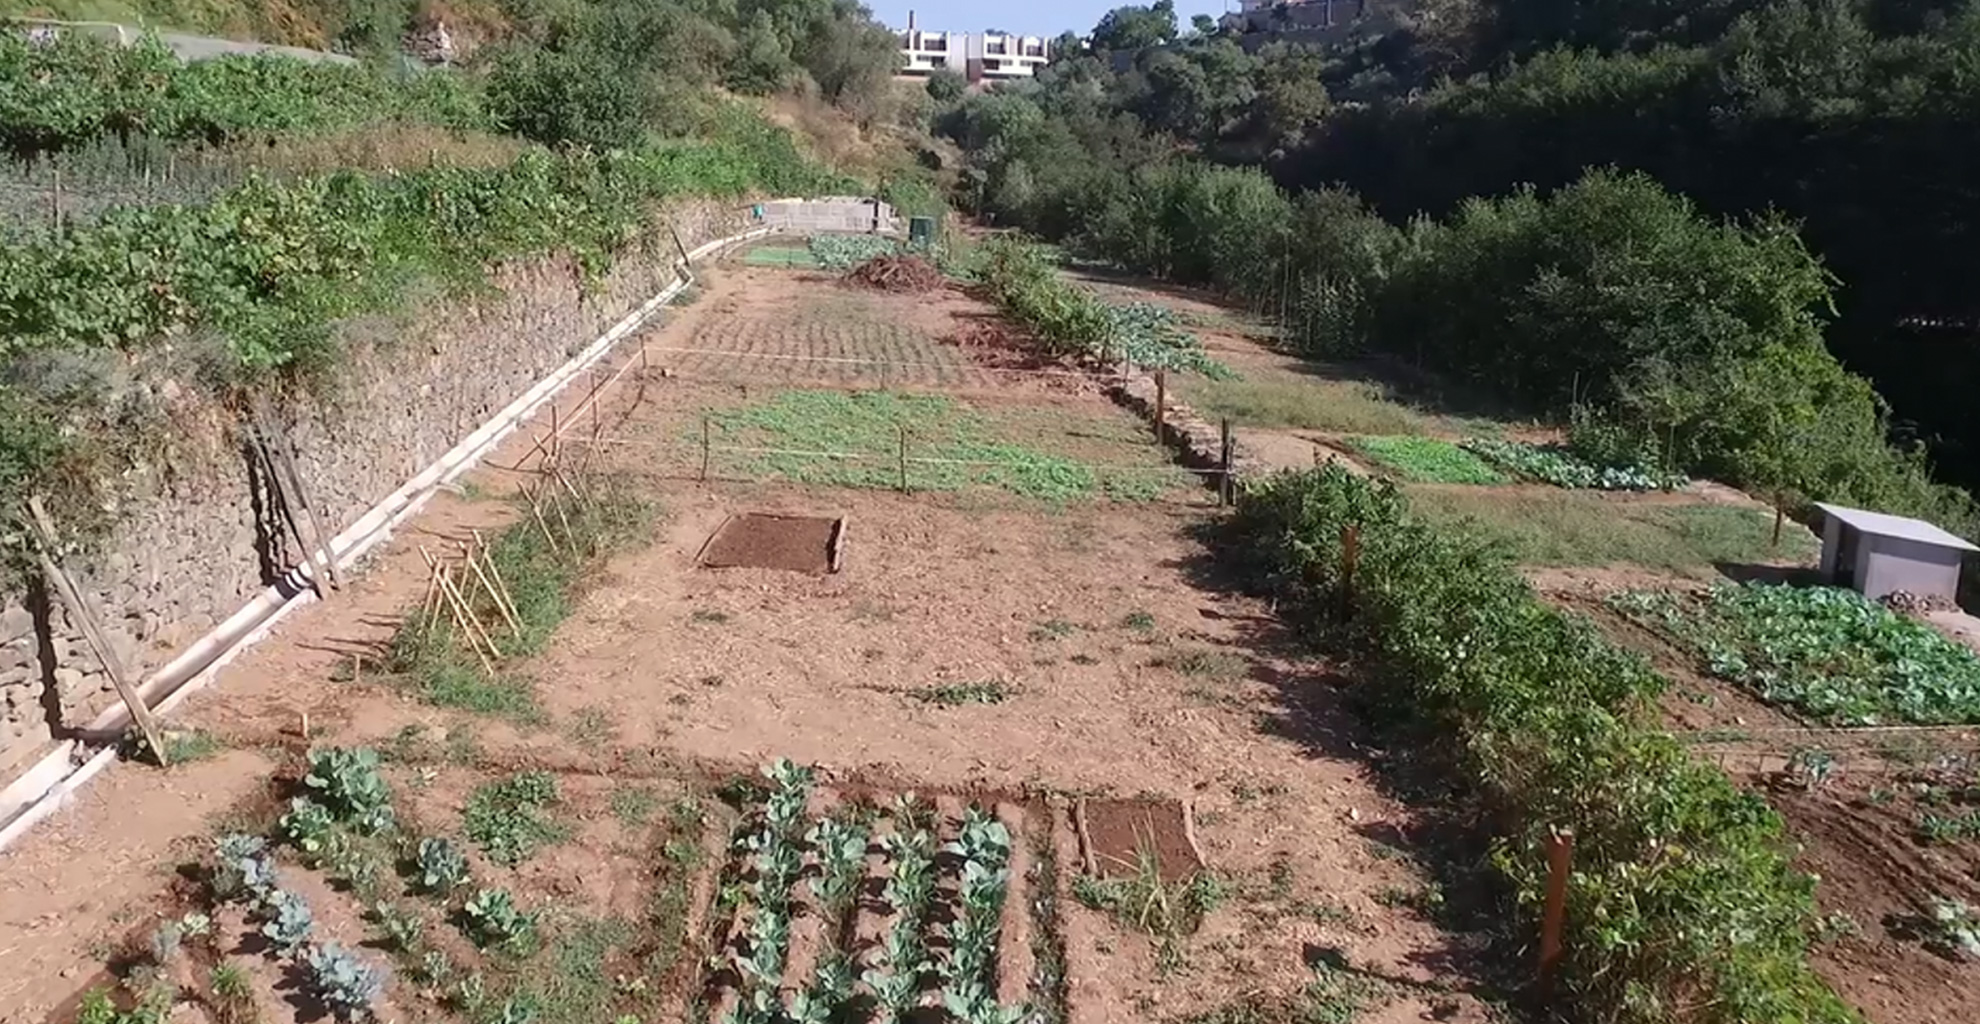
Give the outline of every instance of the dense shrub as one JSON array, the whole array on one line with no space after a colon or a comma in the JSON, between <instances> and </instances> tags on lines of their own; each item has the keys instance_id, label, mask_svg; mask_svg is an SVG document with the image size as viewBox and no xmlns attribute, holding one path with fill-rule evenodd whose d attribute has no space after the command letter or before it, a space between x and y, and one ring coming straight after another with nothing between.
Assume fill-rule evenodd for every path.
<instances>
[{"instance_id":1,"label":"dense shrub","mask_svg":"<svg viewBox=\"0 0 1980 1024\"><path fill-rule=\"evenodd\" d=\"M1544 889L1543 839L1556 827L1576 834L1575 867L1569 886L1562 992L1585 1019L1643 1024L1681 1019L1709 1024L1779 1021L1840 1024L1858 1019L1811 971L1806 960L1814 881L1795 870L1779 815L1657 728L1649 699L1665 685L1640 659L1538 601L1501 552L1467 532L1433 527L1413 514L1396 488L1331 467L1275 476L1247 489L1226 529L1235 559L1280 596L1315 610L1339 605L1342 527L1360 528L1352 636L1375 656L1385 690L1421 727L1454 738L1455 766L1481 799L1497 834L1493 862L1521 907L1536 914Z\"/></svg>"},{"instance_id":2,"label":"dense shrub","mask_svg":"<svg viewBox=\"0 0 1980 1024\"><path fill-rule=\"evenodd\" d=\"M364 66L311 62L276 56L227 56L185 64L152 37L125 48L88 35L64 35L49 43L32 43L22 33L0 33L0 144L19 154L64 148L110 133L209 141L259 133L324 132L377 121L414 120L456 128L488 127L476 86L468 79L446 72L389 75Z\"/></svg>"}]
</instances>

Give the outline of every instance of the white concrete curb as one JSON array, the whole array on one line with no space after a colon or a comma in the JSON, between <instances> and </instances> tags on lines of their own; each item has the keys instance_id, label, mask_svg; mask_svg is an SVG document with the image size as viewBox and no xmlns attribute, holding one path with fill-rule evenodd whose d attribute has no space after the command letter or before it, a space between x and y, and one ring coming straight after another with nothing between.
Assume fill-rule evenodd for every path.
<instances>
[{"instance_id":1,"label":"white concrete curb","mask_svg":"<svg viewBox=\"0 0 1980 1024\"><path fill-rule=\"evenodd\" d=\"M390 536L392 529L417 513L445 485L460 477L574 380L605 357L692 282L685 265L676 280L610 328L587 347L510 403L439 458L357 519L329 543L338 567L349 566ZM138 688L141 697L161 716L176 708L187 696L209 684L221 668L263 637L288 614L316 599L306 561L145 680ZM85 745L74 739L65 741L0 793L0 852L64 804L73 794L117 758L116 746L107 746L74 765ZM762 227L706 243L688 254L689 265L732 245L771 234L774 228ZM96 736L120 734L129 721L129 711L120 703L98 717L85 731Z\"/></svg>"}]
</instances>

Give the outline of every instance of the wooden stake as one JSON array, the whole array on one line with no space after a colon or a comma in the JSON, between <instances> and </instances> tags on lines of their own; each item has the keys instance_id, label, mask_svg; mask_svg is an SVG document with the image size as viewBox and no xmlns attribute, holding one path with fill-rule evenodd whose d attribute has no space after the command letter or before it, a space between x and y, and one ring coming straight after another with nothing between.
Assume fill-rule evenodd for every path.
<instances>
[{"instance_id":1,"label":"wooden stake","mask_svg":"<svg viewBox=\"0 0 1980 1024\"><path fill-rule=\"evenodd\" d=\"M482 567L475 553L468 545L463 543L459 545L462 556L476 579L487 592L501 615L507 622L519 640L523 637L523 626L517 614L504 600L503 594L496 587Z\"/></svg>"},{"instance_id":2,"label":"wooden stake","mask_svg":"<svg viewBox=\"0 0 1980 1024\"><path fill-rule=\"evenodd\" d=\"M1181 805L1181 809L1184 837L1196 860L1198 869L1207 869L1207 861L1197 838L1192 801L1184 800ZM1151 833L1153 828L1151 820Z\"/></svg>"},{"instance_id":3,"label":"wooden stake","mask_svg":"<svg viewBox=\"0 0 1980 1024\"><path fill-rule=\"evenodd\" d=\"M1774 521L1771 544L1771 549L1778 550L1781 540L1784 518L1783 500L1777 493L1776 500L1776 513Z\"/></svg>"},{"instance_id":4,"label":"wooden stake","mask_svg":"<svg viewBox=\"0 0 1980 1024\"><path fill-rule=\"evenodd\" d=\"M477 548L482 551L489 575L499 593L500 600L504 602L518 621L520 617L519 609L505 581L500 574L498 565L492 556L491 550L484 540L478 529L472 529L471 535Z\"/></svg>"},{"instance_id":5,"label":"wooden stake","mask_svg":"<svg viewBox=\"0 0 1980 1024\"><path fill-rule=\"evenodd\" d=\"M61 169L59 165L53 169L53 188L51 200L52 230L55 236L59 238L63 231L63 220L62 197L63 191Z\"/></svg>"},{"instance_id":6,"label":"wooden stake","mask_svg":"<svg viewBox=\"0 0 1980 1024\"><path fill-rule=\"evenodd\" d=\"M1099 877L1096 855L1089 831L1086 812L1086 802L1084 797L1078 797L1074 806L1074 818L1076 831L1080 844L1085 875L1095 878Z\"/></svg>"},{"instance_id":7,"label":"wooden stake","mask_svg":"<svg viewBox=\"0 0 1980 1024\"><path fill-rule=\"evenodd\" d=\"M519 487L521 493L530 506L533 518L542 532L550 549L555 553L560 550L553 533L550 529L546 519L542 513L538 493L532 489L526 482Z\"/></svg>"},{"instance_id":8,"label":"wooden stake","mask_svg":"<svg viewBox=\"0 0 1980 1024\"><path fill-rule=\"evenodd\" d=\"M110 678L113 685L160 765L168 765L167 752L161 740L159 727L149 708L139 696L125 675L124 669L83 598L81 591L54 555L59 549L59 535L39 496L30 496L28 503L32 527L38 536L37 555L44 574L55 586L88 644Z\"/></svg>"},{"instance_id":9,"label":"wooden stake","mask_svg":"<svg viewBox=\"0 0 1980 1024\"><path fill-rule=\"evenodd\" d=\"M898 425L898 458L899 488L903 494L911 493L909 485L907 466L907 433L904 425Z\"/></svg>"},{"instance_id":10,"label":"wooden stake","mask_svg":"<svg viewBox=\"0 0 1980 1024\"><path fill-rule=\"evenodd\" d=\"M1232 503L1234 492L1232 485L1232 476L1233 440L1230 421L1228 417L1221 419L1219 502L1220 507L1227 507Z\"/></svg>"},{"instance_id":11,"label":"wooden stake","mask_svg":"<svg viewBox=\"0 0 1980 1024\"><path fill-rule=\"evenodd\" d=\"M1156 395L1154 414L1154 422L1155 434L1158 443L1166 443L1166 371L1159 369L1155 373Z\"/></svg>"},{"instance_id":12,"label":"wooden stake","mask_svg":"<svg viewBox=\"0 0 1980 1024\"><path fill-rule=\"evenodd\" d=\"M553 494L546 496L545 500L555 511L568 539L572 546L573 550L576 550L577 536L564 509L564 503Z\"/></svg>"},{"instance_id":13,"label":"wooden stake","mask_svg":"<svg viewBox=\"0 0 1980 1024\"><path fill-rule=\"evenodd\" d=\"M1573 843L1572 830L1556 830L1546 841L1549 873L1543 915L1539 960L1539 980L1543 990L1551 989L1562 955L1562 935L1565 913L1566 892L1571 866Z\"/></svg>"},{"instance_id":14,"label":"wooden stake","mask_svg":"<svg viewBox=\"0 0 1980 1024\"><path fill-rule=\"evenodd\" d=\"M1342 595L1341 620L1345 621L1352 616L1354 608L1354 579L1358 562L1359 530L1358 524L1343 525L1341 536L1342 558L1342 574L1341 591Z\"/></svg>"},{"instance_id":15,"label":"wooden stake","mask_svg":"<svg viewBox=\"0 0 1980 1024\"><path fill-rule=\"evenodd\" d=\"M340 589L341 581L334 567L334 556L329 549L329 535L311 507L292 459L286 437L278 428L263 396L257 393L252 400L251 417L256 438L282 498L291 528L304 548L304 557L310 568L313 586L321 597L329 596L326 589Z\"/></svg>"},{"instance_id":16,"label":"wooden stake","mask_svg":"<svg viewBox=\"0 0 1980 1024\"><path fill-rule=\"evenodd\" d=\"M492 661L481 645L485 643L489 651L500 653L472 614L463 596L449 577L446 567L435 559L422 544L419 549L422 557L435 572L442 593L467 643L475 651L490 677L496 674Z\"/></svg>"}]
</instances>

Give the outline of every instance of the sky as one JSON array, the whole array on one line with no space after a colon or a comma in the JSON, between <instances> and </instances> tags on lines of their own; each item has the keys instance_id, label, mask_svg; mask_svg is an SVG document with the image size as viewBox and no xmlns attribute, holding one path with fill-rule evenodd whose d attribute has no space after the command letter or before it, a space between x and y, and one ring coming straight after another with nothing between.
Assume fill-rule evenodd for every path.
<instances>
[{"instance_id":1,"label":"sky","mask_svg":"<svg viewBox=\"0 0 1980 1024\"><path fill-rule=\"evenodd\" d=\"M930 31L975 32L995 28L1019 35L1053 37L1066 30L1085 35L1106 12L1130 0L864 0L881 22L897 29L906 27L908 11L914 11L919 28ZM1192 14L1205 13L1215 16L1238 6L1235 0L1175 0L1179 24L1186 27ZM1154 0L1133 0L1145 6Z\"/></svg>"}]
</instances>

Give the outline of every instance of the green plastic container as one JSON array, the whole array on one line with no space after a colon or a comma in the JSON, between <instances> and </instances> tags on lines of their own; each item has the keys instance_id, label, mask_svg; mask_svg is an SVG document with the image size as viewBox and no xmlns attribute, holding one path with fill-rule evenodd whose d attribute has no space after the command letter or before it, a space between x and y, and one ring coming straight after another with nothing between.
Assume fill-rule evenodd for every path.
<instances>
[{"instance_id":1,"label":"green plastic container","mask_svg":"<svg viewBox=\"0 0 1980 1024\"><path fill-rule=\"evenodd\" d=\"M909 225L909 241L911 245L924 246L932 243L935 229L935 222L932 217L922 216L915 216L910 218Z\"/></svg>"}]
</instances>

